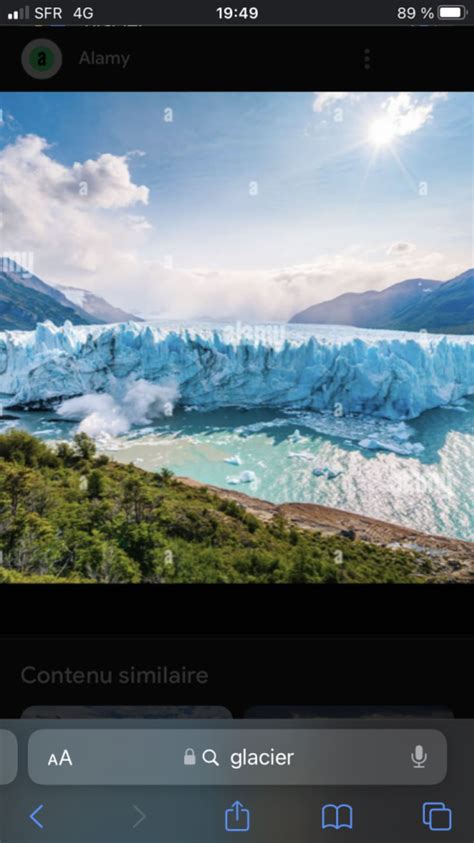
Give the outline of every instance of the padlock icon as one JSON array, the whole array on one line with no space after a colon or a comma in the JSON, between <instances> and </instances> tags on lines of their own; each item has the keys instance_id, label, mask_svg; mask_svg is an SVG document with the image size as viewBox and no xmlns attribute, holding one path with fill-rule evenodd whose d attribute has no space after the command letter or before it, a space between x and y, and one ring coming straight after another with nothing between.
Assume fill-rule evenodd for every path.
<instances>
[{"instance_id":1,"label":"padlock icon","mask_svg":"<svg viewBox=\"0 0 474 843\"><path fill-rule=\"evenodd\" d=\"M195 765L196 763L196 757L194 749L190 748L185 749L184 760L184 765Z\"/></svg>"}]
</instances>

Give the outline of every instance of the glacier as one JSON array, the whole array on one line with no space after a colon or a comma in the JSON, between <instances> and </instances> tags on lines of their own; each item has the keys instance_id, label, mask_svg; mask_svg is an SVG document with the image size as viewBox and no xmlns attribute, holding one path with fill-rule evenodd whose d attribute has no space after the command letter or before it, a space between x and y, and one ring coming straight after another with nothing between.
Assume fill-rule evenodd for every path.
<instances>
[{"instance_id":1,"label":"glacier","mask_svg":"<svg viewBox=\"0 0 474 843\"><path fill-rule=\"evenodd\" d=\"M113 393L119 382L142 381L174 389L181 405L207 411L222 407L262 407L371 415L391 420L409 420L429 409L448 405L474 392L474 337L361 329L342 326L287 325L234 335L226 327L204 324L185 325L129 322L111 325L75 326L67 322L59 328L48 322L39 324L34 331L8 331L0 333L0 395L3 406L33 406L93 393Z\"/></svg>"}]
</instances>

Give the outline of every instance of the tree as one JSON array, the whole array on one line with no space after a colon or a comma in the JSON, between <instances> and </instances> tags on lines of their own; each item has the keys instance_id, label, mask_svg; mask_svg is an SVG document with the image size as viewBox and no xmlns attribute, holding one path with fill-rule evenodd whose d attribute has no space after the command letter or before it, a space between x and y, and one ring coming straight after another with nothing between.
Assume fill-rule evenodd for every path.
<instances>
[{"instance_id":1,"label":"tree","mask_svg":"<svg viewBox=\"0 0 474 843\"><path fill-rule=\"evenodd\" d=\"M158 475L161 481L165 485L173 485L174 481L174 473L170 470L166 468L162 468L160 473Z\"/></svg>"},{"instance_id":2,"label":"tree","mask_svg":"<svg viewBox=\"0 0 474 843\"><path fill-rule=\"evenodd\" d=\"M8 496L10 500L12 516L16 516L20 502L24 501L31 492L34 485L34 473L29 469L22 466L8 466L5 471L2 480L2 487L4 491Z\"/></svg>"},{"instance_id":3,"label":"tree","mask_svg":"<svg viewBox=\"0 0 474 843\"><path fill-rule=\"evenodd\" d=\"M139 475L128 477L124 484L124 502L127 509L131 509L134 520L138 524L144 519L146 511L152 503L152 498L150 490L144 478Z\"/></svg>"},{"instance_id":4,"label":"tree","mask_svg":"<svg viewBox=\"0 0 474 843\"><path fill-rule=\"evenodd\" d=\"M9 462L15 462L33 468L45 465L54 466L57 462L56 454L42 441L21 430L12 430L0 436L0 457Z\"/></svg>"},{"instance_id":5,"label":"tree","mask_svg":"<svg viewBox=\"0 0 474 843\"><path fill-rule=\"evenodd\" d=\"M103 540L98 530L93 532L78 556L77 565L80 570L85 572L88 578L104 583L140 583L141 575L139 565L133 560L129 558L125 552L112 541Z\"/></svg>"},{"instance_id":6,"label":"tree","mask_svg":"<svg viewBox=\"0 0 474 843\"><path fill-rule=\"evenodd\" d=\"M438 579L429 558L418 552L389 549L356 540L295 528L280 516L269 523L254 517L243 505L179 483L167 469L161 475L110 460L105 466L95 455L95 445L86 435L80 435L72 448L66 444L53 452L40 441L20 430L0 435L0 553L0 582L35 581L41 578L105 582L242 583L279 582L414 582Z\"/></svg>"},{"instance_id":7,"label":"tree","mask_svg":"<svg viewBox=\"0 0 474 843\"><path fill-rule=\"evenodd\" d=\"M85 433L81 432L74 436L74 443L79 456L88 461L92 460L97 450L94 441Z\"/></svg>"},{"instance_id":8,"label":"tree","mask_svg":"<svg viewBox=\"0 0 474 843\"><path fill-rule=\"evenodd\" d=\"M60 459L64 466L69 467L73 466L77 458L74 450L69 443L65 442L61 442L57 444L56 453L59 459Z\"/></svg>"},{"instance_id":9,"label":"tree","mask_svg":"<svg viewBox=\"0 0 474 843\"><path fill-rule=\"evenodd\" d=\"M55 527L45 519L41 518L37 513L31 512L16 518L9 536L11 547L6 550L5 559L12 568L23 571L33 571L40 574L54 572L61 561L65 551L65 547L62 541L58 536Z\"/></svg>"},{"instance_id":10,"label":"tree","mask_svg":"<svg viewBox=\"0 0 474 843\"><path fill-rule=\"evenodd\" d=\"M88 492L89 498L100 498L104 496L106 486L104 476L100 470L93 470L90 475L88 479Z\"/></svg>"}]
</instances>

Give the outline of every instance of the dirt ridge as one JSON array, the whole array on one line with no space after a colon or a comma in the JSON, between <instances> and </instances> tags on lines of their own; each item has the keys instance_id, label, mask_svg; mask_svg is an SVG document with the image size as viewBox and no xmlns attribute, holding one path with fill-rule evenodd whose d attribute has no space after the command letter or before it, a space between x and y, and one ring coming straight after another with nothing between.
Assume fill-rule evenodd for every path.
<instances>
[{"instance_id":1,"label":"dirt ridge","mask_svg":"<svg viewBox=\"0 0 474 843\"><path fill-rule=\"evenodd\" d=\"M232 500L240 504L249 512L266 523L279 514L291 524L301 529L318 531L326 535L343 535L354 540L368 542L387 548L413 550L429 555L434 568L440 573L445 572L450 581L474 581L474 544L459 539L424 533L405 526L334 508L310 503L291 503L275 504L263 499L256 498L235 490L229 490L196 481L186 477L179 477L180 482L195 488L205 487L221 498Z\"/></svg>"}]
</instances>

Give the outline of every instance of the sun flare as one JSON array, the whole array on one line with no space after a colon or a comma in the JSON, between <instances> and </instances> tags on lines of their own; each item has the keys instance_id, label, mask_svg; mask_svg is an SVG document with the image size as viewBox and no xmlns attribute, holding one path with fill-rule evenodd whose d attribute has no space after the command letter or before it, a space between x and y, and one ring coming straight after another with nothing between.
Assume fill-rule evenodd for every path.
<instances>
[{"instance_id":1,"label":"sun flare","mask_svg":"<svg viewBox=\"0 0 474 843\"><path fill-rule=\"evenodd\" d=\"M389 146L396 136L396 127L394 123L390 118L385 117L376 120L372 123L369 129L369 140L376 146Z\"/></svg>"}]
</instances>

